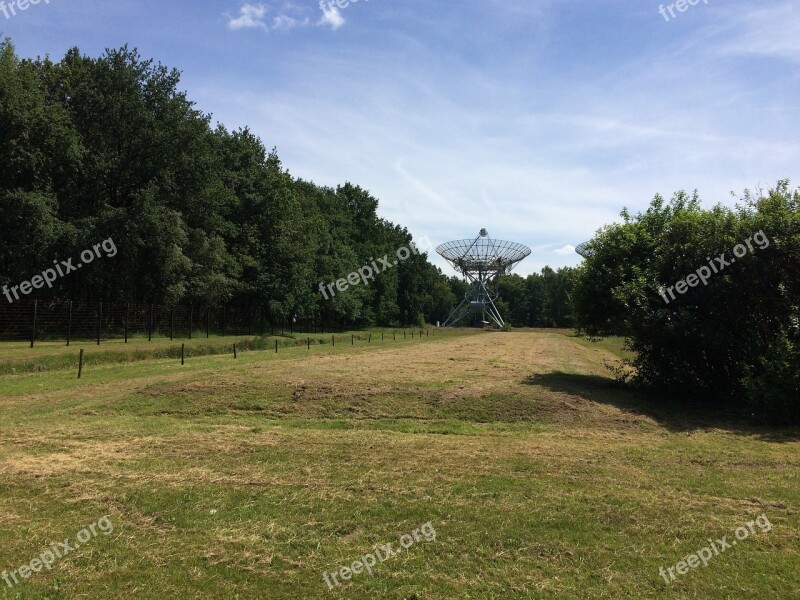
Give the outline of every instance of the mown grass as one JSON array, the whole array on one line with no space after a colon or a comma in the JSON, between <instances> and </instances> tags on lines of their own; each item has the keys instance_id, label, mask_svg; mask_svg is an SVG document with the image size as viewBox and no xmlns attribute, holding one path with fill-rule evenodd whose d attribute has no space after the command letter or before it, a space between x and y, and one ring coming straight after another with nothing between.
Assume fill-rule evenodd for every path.
<instances>
[{"instance_id":1,"label":"mown grass","mask_svg":"<svg viewBox=\"0 0 800 600\"><path fill-rule=\"evenodd\" d=\"M420 340L348 345L242 352L236 361L229 354L194 356L182 367L173 357L93 364L79 382L72 369L3 375L0 384L0 569L13 570L107 513L114 528L13 589L1 587L4 598L326 598L800 598L799 544L800 448L797 431L771 431L709 415L667 415L649 399L614 385L603 365L621 356L612 339L595 346L561 333L517 332L479 333L458 332ZM668 586L657 573L660 566L668 567L762 513L770 517L772 532L760 532ZM428 521L436 528L436 541L419 543L331 591L321 576L372 552L373 545L394 541Z\"/></svg>"},{"instance_id":2,"label":"mown grass","mask_svg":"<svg viewBox=\"0 0 800 600\"><path fill-rule=\"evenodd\" d=\"M415 339L435 337L437 330L429 328L376 330L375 329L330 333L303 333L257 336L226 336L196 337L192 339L178 339L156 338L150 341L142 337L132 338L126 344L122 339L102 340L100 345L94 341L80 340L72 342L70 346L60 341L39 341L31 349L28 342L0 343L0 374L29 373L77 368L80 348L85 350L84 364L89 365L121 364L163 358L179 359L183 348L185 358L203 356L232 354L234 344L237 351L274 350L277 343L279 349L302 346L332 344L346 345L379 342L385 332L384 341L406 341ZM446 333L458 335L460 330Z\"/></svg>"},{"instance_id":3,"label":"mown grass","mask_svg":"<svg viewBox=\"0 0 800 600\"><path fill-rule=\"evenodd\" d=\"M583 336L575 335L570 334L574 342L588 348L601 349L618 358L623 359L633 359L635 355L624 347L624 338L618 337L611 337L595 339L590 339Z\"/></svg>"}]
</instances>

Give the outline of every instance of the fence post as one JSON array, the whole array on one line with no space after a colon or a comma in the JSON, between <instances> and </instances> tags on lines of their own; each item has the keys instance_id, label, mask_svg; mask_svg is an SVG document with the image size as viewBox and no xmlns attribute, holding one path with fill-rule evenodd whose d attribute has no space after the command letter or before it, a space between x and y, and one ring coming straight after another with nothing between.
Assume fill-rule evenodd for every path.
<instances>
[{"instance_id":1,"label":"fence post","mask_svg":"<svg viewBox=\"0 0 800 600\"><path fill-rule=\"evenodd\" d=\"M30 348L34 348L35 336L37 316L38 306L38 300L34 300L33 308L32 321L31 337Z\"/></svg>"},{"instance_id":2,"label":"fence post","mask_svg":"<svg viewBox=\"0 0 800 600\"><path fill-rule=\"evenodd\" d=\"M335 347L335 335L332 335L332 347Z\"/></svg>"},{"instance_id":3,"label":"fence post","mask_svg":"<svg viewBox=\"0 0 800 600\"><path fill-rule=\"evenodd\" d=\"M310 350L310 336L308 339L307 345L308 343L308 350Z\"/></svg>"},{"instance_id":4,"label":"fence post","mask_svg":"<svg viewBox=\"0 0 800 600\"><path fill-rule=\"evenodd\" d=\"M277 355L278 351L278 341L276 338L275 343L275 352Z\"/></svg>"},{"instance_id":5,"label":"fence post","mask_svg":"<svg viewBox=\"0 0 800 600\"><path fill-rule=\"evenodd\" d=\"M81 377L82 372L83 360L84 350L80 348L79 358L79 362L78 379L82 378Z\"/></svg>"},{"instance_id":6,"label":"fence post","mask_svg":"<svg viewBox=\"0 0 800 600\"><path fill-rule=\"evenodd\" d=\"M100 345L101 332L102 320L102 311L103 303L99 301L98 312L97 335L97 345Z\"/></svg>"},{"instance_id":7,"label":"fence post","mask_svg":"<svg viewBox=\"0 0 800 600\"><path fill-rule=\"evenodd\" d=\"M233 344L233 349L234 359L238 359L237 358L236 344Z\"/></svg>"},{"instance_id":8,"label":"fence post","mask_svg":"<svg viewBox=\"0 0 800 600\"><path fill-rule=\"evenodd\" d=\"M70 346L71 329L72 319L72 302L70 299L68 302L68 319L67 342L66 346Z\"/></svg>"},{"instance_id":9,"label":"fence post","mask_svg":"<svg viewBox=\"0 0 800 600\"><path fill-rule=\"evenodd\" d=\"M181 350L181 364L183 367L184 363L184 349L185 345L186 344L182 343Z\"/></svg>"},{"instance_id":10,"label":"fence post","mask_svg":"<svg viewBox=\"0 0 800 600\"><path fill-rule=\"evenodd\" d=\"M128 343L129 320L130 310L130 303L126 303L126 317L125 322L124 339L124 343Z\"/></svg>"},{"instance_id":11,"label":"fence post","mask_svg":"<svg viewBox=\"0 0 800 600\"><path fill-rule=\"evenodd\" d=\"M354 334L351 334L351 346L354 346Z\"/></svg>"}]
</instances>

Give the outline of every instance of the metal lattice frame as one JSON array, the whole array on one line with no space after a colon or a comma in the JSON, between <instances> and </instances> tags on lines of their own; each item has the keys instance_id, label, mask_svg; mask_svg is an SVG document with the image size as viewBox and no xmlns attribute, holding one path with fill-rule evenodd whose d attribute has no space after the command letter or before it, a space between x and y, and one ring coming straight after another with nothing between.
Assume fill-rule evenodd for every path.
<instances>
[{"instance_id":1,"label":"metal lattice frame","mask_svg":"<svg viewBox=\"0 0 800 600\"><path fill-rule=\"evenodd\" d=\"M492 286L500 275L508 274L512 268L531 253L531 249L522 244L489 238L486 230L482 229L479 235L474 239L459 240L448 242L437 247L436 251L470 282L470 287L461 303L456 307L445 322L443 326L454 326L468 316L478 312L482 313L484 323L488 317L496 326L503 328L504 322L495 304L498 295Z\"/></svg>"},{"instance_id":2,"label":"metal lattice frame","mask_svg":"<svg viewBox=\"0 0 800 600\"><path fill-rule=\"evenodd\" d=\"M591 246L591 242L585 242L578 245L575 250L578 254L584 258L589 258L593 253Z\"/></svg>"}]
</instances>

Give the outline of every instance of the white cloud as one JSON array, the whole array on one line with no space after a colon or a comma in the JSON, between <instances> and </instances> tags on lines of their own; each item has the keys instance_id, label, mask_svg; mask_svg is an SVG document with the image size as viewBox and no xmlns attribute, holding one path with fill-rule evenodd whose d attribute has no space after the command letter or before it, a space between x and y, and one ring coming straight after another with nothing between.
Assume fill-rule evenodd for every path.
<instances>
[{"instance_id":1,"label":"white cloud","mask_svg":"<svg viewBox=\"0 0 800 600\"><path fill-rule=\"evenodd\" d=\"M560 255L564 256L573 255L575 252L575 246L568 244L563 247L554 251L554 253Z\"/></svg>"},{"instance_id":2,"label":"white cloud","mask_svg":"<svg viewBox=\"0 0 800 600\"><path fill-rule=\"evenodd\" d=\"M310 24L310 20L307 18L302 20L283 14L281 14L273 18L273 24L272 29L277 30L287 31L297 27L306 26Z\"/></svg>"},{"instance_id":3,"label":"white cloud","mask_svg":"<svg viewBox=\"0 0 800 600\"><path fill-rule=\"evenodd\" d=\"M329 6L321 5L323 15L321 19L319 20L318 25L329 25L335 30L344 25L346 21L342 16L338 8L334 6Z\"/></svg>"},{"instance_id":4,"label":"white cloud","mask_svg":"<svg viewBox=\"0 0 800 600\"><path fill-rule=\"evenodd\" d=\"M230 29L235 30L251 28L260 28L266 30L267 26L264 20L267 12L267 7L262 4L253 4L245 3L240 9L240 15L236 18L230 18L228 25Z\"/></svg>"},{"instance_id":5,"label":"white cloud","mask_svg":"<svg viewBox=\"0 0 800 600\"><path fill-rule=\"evenodd\" d=\"M311 9L288 2L279 3L273 0L269 6L261 3L257 4L246 3L241 6L239 16L233 17L226 15L229 20L228 26L232 30L259 28L265 31L289 31L296 28L312 26L312 22L308 14ZM345 20L336 6L327 6L323 2L320 6L324 15L313 25L320 26L329 26L335 30L345 24ZM276 15L268 22L267 15L271 12Z\"/></svg>"}]
</instances>

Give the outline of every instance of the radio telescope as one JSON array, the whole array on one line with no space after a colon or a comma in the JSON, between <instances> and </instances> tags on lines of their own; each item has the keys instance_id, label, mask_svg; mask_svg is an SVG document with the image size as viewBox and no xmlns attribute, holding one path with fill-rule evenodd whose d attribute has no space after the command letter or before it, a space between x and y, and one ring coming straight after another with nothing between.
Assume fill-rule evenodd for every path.
<instances>
[{"instance_id":1,"label":"radio telescope","mask_svg":"<svg viewBox=\"0 0 800 600\"><path fill-rule=\"evenodd\" d=\"M489 238L486 229L482 229L475 239L458 240L445 243L437 247L436 251L470 282L470 287L461 303L454 309L444 324L445 327L455 325L471 314L482 313L483 323L487 323L487 317L498 327L504 327L504 322L495 304L498 294L492 287L498 277L509 273L514 266L531 254L531 249L522 244Z\"/></svg>"},{"instance_id":2,"label":"radio telescope","mask_svg":"<svg viewBox=\"0 0 800 600\"><path fill-rule=\"evenodd\" d=\"M588 258L592 256L593 252L590 246L591 242L585 242L578 245L575 250L578 254L584 258Z\"/></svg>"}]
</instances>

